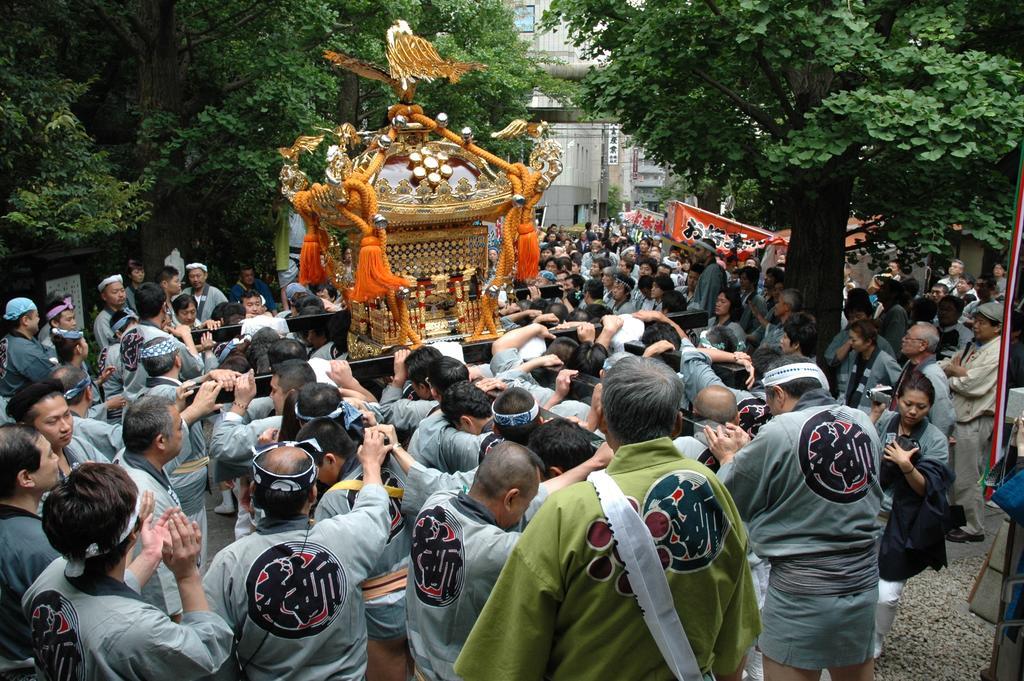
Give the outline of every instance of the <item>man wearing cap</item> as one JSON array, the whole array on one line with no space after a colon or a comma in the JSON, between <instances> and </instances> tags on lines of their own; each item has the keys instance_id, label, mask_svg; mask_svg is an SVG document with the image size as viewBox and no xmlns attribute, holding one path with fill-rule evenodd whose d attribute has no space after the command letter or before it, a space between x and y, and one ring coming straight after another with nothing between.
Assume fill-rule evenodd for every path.
<instances>
[{"instance_id":1,"label":"man wearing cap","mask_svg":"<svg viewBox=\"0 0 1024 681\"><path fill-rule=\"evenodd\" d=\"M537 455L522 445L502 441L480 465L469 492L441 491L432 495L414 521L412 535L412 564L407 604L410 647L419 672L426 678L442 681L459 681L453 666L508 557L522 533L510 531L518 525L539 488L544 464Z\"/></svg>"},{"instance_id":2,"label":"man wearing cap","mask_svg":"<svg viewBox=\"0 0 1024 681\"><path fill-rule=\"evenodd\" d=\"M93 330L95 339L100 349L107 347L113 342L113 334L110 328L110 320L114 313L125 308L127 303L127 296L121 274L109 276L101 281L97 288L104 306L95 318Z\"/></svg>"},{"instance_id":3,"label":"man wearing cap","mask_svg":"<svg viewBox=\"0 0 1024 681\"><path fill-rule=\"evenodd\" d=\"M186 264L185 269L186 277L191 285L182 292L193 297L196 304L196 318L198 322L204 323L210 319L213 311L219 304L229 302L224 293L217 288L207 284L208 269L206 265L198 262Z\"/></svg>"},{"instance_id":4,"label":"man wearing cap","mask_svg":"<svg viewBox=\"0 0 1024 681\"><path fill-rule=\"evenodd\" d=\"M10 331L0 342L0 397L9 398L22 386L46 379L54 366L46 350L36 338L38 332L40 317L36 306L30 299L18 297L7 302L4 317Z\"/></svg>"},{"instance_id":5,"label":"man wearing cap","mask_svg":"<svg viewBox=\"0 0 1024 681\"><path fill-rule=\"evenodd\" d=\"M878 567L875 538L882 494L877 474L880 463L880 443L870 417L854 408L838 405L828 392L828 382L815 363L800 356L781 356L772 362L764 377L767 404L774 416L752 439L736 425L704 430L711 450L720 463L718 478L728 488L749 531L753 552L771 563L769 586L762 613L763 631L756 644L763 654L766 677L797 678L798 670L844 669L842 679L872 679L874 615L877 598Z\"/></svg>"},{"instance_id":6,"label":"man wearing cap","mask_svg":"<svg viewBox=\"0 0 1024 681\"><path fill-rule=\"evenodd\" d=\"M997 302L987 302L977 308L974 317L974 342L968 344L950 358L938 363L948 378L956 419L950 451L951 466L956 475L950 496L950 503L963 506L966 518L966 526L950 530L946 539L956 542L981 542L984 538L982 489L978 482L980 475L987 467L995 406L999 359L999 339L1002 329L1004 306Z\"/></svg>"},{"instance_id":7,"label":"man wearing cap","mask_svg":"<svg viewBox=\"0 0 1024 681\"><path fill-rule=\"evenodd\" d=\"M272 294L266 283L256 277L254 268L251 266L244 266L240 269L239 278L235 285L230 289L228 295L231 302L241 302L244 293L248 291L254 290L260 294L263 298L264 304L269 311L274 312L278 310Z\"/></svg>"},{"instance_id":8,"label":"man wearing cap","mask_svg":"<svg viewBox=\"0 0 1024 681\"><path fill-rule=\"evenodd\" d=\"M635 283L631 277L621 272L616 272L614 276L611 291L610 309L613 314L626 314L634 312L636 309L632 299L632 294Z\"/></svg>"},{"instance_id":9,"label":"man wearing cap","mask_svg":"<svg viewBox=\"0 0 1024 681\"><path fill-rule=\"evenodd\" d=\"M311 523L308 515L317 498L317 469L313 453L320 446L314 439L303 442L276 442L256 449L252 464L252 505L263 512L256 532L229 545L216 555L203 581L212 609L227 621L235 635L234 653L225 664L233 679L241 671L251 681L315 679L362 679L367 672L367 636L361 583L368 578L384 548L391 528L388 497L381 480L380 467L391 448L381 430L369 429L356 455L363 468L363 482L350 512Z\"/></svg>"},{"instance_id":10,"label":"man wearing cap","mask_svg":"<svg viewBox=\"0 0 1024 681\"><path fill-rule=\"evenodd\" d=\"M726 280L724 271L717 261L717 247L714 241L709 238L694 241L695 251L695 258L704 263L704 269L699 278L693 298L689 303L687 310L703 310L707 312L710 319L714 319L714 309L717 296L725 287Z\"/></svg>"}]
</instances>

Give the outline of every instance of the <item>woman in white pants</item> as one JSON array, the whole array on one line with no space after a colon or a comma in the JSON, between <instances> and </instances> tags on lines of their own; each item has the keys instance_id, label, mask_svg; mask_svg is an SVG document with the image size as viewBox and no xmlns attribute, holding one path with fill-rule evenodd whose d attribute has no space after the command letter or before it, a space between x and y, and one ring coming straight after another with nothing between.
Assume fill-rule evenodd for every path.
<instances>
[{"instance_id":1,"label":"woman in white pants","mask_svg":"<svg viewBox=\"0 0 1024 681\"><path fill-rule=\"evenodd\" d=\"M944 532L948 513L946 491L954 476L948 465L948 441L941 431L929 422L927 417L934 401L934 389L928 378L915 371L901 385L896 401L898 411L887 411L885 403L876 405L872 412L884 451L880 477L885 495L881 513L888 516L881 540L879 558L879 598L876 612L875 657L880 656L885 637L891 628L906 580L927 568L939 569L946 565ZM917 538L912 544L907 542L910 536Z\"/></svg>"}]
</instances>

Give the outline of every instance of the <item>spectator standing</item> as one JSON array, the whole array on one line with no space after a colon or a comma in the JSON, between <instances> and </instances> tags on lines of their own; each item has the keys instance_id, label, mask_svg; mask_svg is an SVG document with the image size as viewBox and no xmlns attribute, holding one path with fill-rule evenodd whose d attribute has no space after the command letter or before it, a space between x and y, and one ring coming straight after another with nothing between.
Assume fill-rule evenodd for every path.
<instances>
[{"instance_id":1,"label":"spectator standing","mask_svg":"<svg viewBox=\"0 0 1024 681\"><path fill-rule=\"evenodd\" d=\"M239 277L236 283L230 290L228 296L231 302L240 302L244 293L253 290L257 292L263 297L265 306L269 312L277 312L277 305L274 300L272 292L265 282L257 278L253 267L247 265L240 268Z\"/></svg>"},{"instance_id":2,"label":"spectator standing","mask_svg":"<svg viewBox=\"0 0 1024 681\"><path fill-rule=\"evenodd\" d=\"M1003 304L990 302L979 307L975 316L974 340L951 358L939 363L948 378L957 420L954 431L951 459L956 478L952 488L951 503L963 505L966 518L966 526L951 530L947 535L948 540L956 542L979 542L984 540L983 499L979 478L987 466L990 442L992 434L999 359L999 337L1002 330Z\"/></svg>"},{"instance_id":3,"label":"spectator standing","mask_svg":"<svg viewBox=\"0 0 1024 681\"><path fill-rule=\"evenodd\" d=\"M196 305L196 318L202 324L211 318L213 309L222 303L229 302L223 292L207 283L208 268L204 263L194 262L185 266L185 273L191 285L183 291L194 298Z\"/></svg>"},{"instance_id":4,"label":"spectator standing","mask_svg":"<svg viewBox=\"0 0 1024 681\"><path fill-rule=\"evenodd\" d=\"M94 321L93 331L96 342L101 349L110 345L113 341L113 333L110 329L110 321L112 316L126 307L127 297L121 274L109 276L100 282L97 289L104 304Z\"/></svg>"}]
</instances>

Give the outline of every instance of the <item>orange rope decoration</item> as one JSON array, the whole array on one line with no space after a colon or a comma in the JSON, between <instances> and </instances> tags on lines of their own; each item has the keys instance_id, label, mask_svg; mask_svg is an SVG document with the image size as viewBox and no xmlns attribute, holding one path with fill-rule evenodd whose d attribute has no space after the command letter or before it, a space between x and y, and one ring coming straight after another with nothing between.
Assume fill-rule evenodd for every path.
<instances>
[{"instance_id":1,"label":"orange rope decoration","mask_svg":"<svg viewBox=\"0 0 1024 681\"><path fill-rule=\"evenodd\" d=\"M516 279L529 280L537 276L539 269L539 244L533 219L533 209L543 194L536 189L541 175L521 163L512 164L475 145L472 141L466 141L458 134L446 128L442 128L432 119L423 114L421 107L399 105L389 109L389 116L403 115L450 141L459 145L506 172L514 192L525 198L525 205L521 207L513 205L506 214L502 237L502 243L495 278L499 285L506 283L515 268ZM483 337L485 329L497 336L494 318L497 302L485 296L482 302L482 316L475 329L472 339Z\"/></svg>"},{"instance_id":2,"label":"orange rope decoration","mask_svg":"<svg viewBox=\"0 0 1024 681\"><path fill-rule=\"evenodd\" d=\"M386 231L375 226L372 220L379 210L376 194L368 179L379 173L386 159L386 149L380 147L367 167L347 177L343 184L348 196L348 204L337 206L338 211L361 232L354 285L347 297L354 301L367 302L383 296L394 320L401 330L400 343L408 341L415 346L422 341L411 325L407 305L395 295L397 288L411 286L408 281L392 272L386 252ZM421 106L399 103L388 108L388 119L401 115L452 142L458 144L506 173L515 194L524 196L524 206L512 205L504 216L501 247L494 282L500 286L510 283L514 269L516 278L526 280L536 277L539 267L539 245L533 219L533 210L542 195L537 189L541 175L521 163L512 164L479 147L425 115ZM295 194L292 203L305 222L307 231L300 258L300 283L318 283L334 276L336 265L332 258L323 256L329 251L330 236L320 222L314 203L314 191L319 191L322 185L314 185L309 189ZM481 315L471 339L498 336L496 320L497 299L485 293L481 298ZM397 132L392 127L386 135L393 141L397 138Z\"/></svg>"}]
</instances>

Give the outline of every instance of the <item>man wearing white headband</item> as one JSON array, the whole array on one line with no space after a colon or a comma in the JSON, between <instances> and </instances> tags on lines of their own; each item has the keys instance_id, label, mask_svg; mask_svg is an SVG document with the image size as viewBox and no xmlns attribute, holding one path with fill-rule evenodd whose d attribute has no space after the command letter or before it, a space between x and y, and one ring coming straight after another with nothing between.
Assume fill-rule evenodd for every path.
<instances>
[{"instance_id":1,"label":"man wearing white headband","mask_svg":"<svg viewBox=\"0 0 1024 681\"><path fill-rule=\"evenodd\" d=\"M479 466L469 492L443 491L431 496L414 522L407 603L410 648L419 672L426 678L442 681L459 681L453 666L507 559L522 533L510 530L518 525L538 490L544 465L537 455L522 445L502 441Z\"/></svg>"},{"instance_id":2,"label":"man wearing white headband","mask_svg":"<svg viewBox=\"0 0 1024 681\"><path fill-rule=\"evenodd\" d=\"M191 285L182 291L195 299L197 312L196 317L198 322L203 323L209 320L214 309L220 304L228 301L226 295L217 288L207 284L208 269L206 264L196 262L185 265L185 275Z\"/></svg>"},{"instance_id":3,"label":"man wearing white headband","mask_svg":"<svg viewBox=\"0 0 1024 681\"><path fill-rule=\"evenodd\" d=\"M43 525L48 541L65 557L52 561L25 595L22 604L26 619L31 623L35 664L40 679L170 679L186 681L209 677L230 654L232 636L228 625L209 608L195 558L200 546L197 530L177 511L160 518L157 528L149 527L151 505L122 468L115 465L91 463L81 466L51 492L43 509ZM161 549L166 550L162 568L171 572L182 596L183 614L180 624L139 597L136 584L153 582L152 569L161 560ZM144 558L128 564L133 546L140 545Z\"/></svg>"},{"instance_id":4,"label":"man wearing white headband","mask_svg":"<svg viewBox=\"0 0 1024 681\"><path fill-rule=\"evenodd\" d=\"M320 448L316 441L272 443L256 449L252 462L252 505L263 512L256 532L231 544L215 556L203 582L214 610L221 615L234 631L236 643L224 677L236 678L241 670L250 681L286 679L361 679L365 676L367 661L367 636L362 583L369 577L390 533L389 498L383 486L379 470L391 447L380 430L368 430L357 455L363 468L363 484L357 493L351 512L310 523L309 513L317 498L317 469L314 455Z\"/></svg>"},{"instance_id":5,"label":"man wearing white headband","mask_svg":"<svg viewBox=\"0 0 1024 681\"><path fill-rule=\"evenodd\" d=\"M880 448L877 432L866 413L836 403L829 393L827 380L815 363L800 356L782 356L771 363L764 377L766 402L774 417L752 439L737 426L704 430L712 452L722 465L717 476L728 488L749 531L753 552L771 563L769 585L762 613L763 631L756 644L763 654L766 677L796 678L800 670L842 669L843 679L873 679L873 639L878 576L876 533L882 494L878 477Z\"/></svg>"},{"instance_id":6,"label":"man wearing white headband","mask_svg":"<svg viewBox=\"0 0 1024 681\"><path fill-rule=\"evenodd\" d=\"M693 297L688 306L689 311L705 310L710 318L714 319L714 307L718 295L726 286L726 277L724 269L717 262L717 246L712 238L704 238L694 242L695 251L694 260L704 263L704 269L699 278Z\"/></svg>"},{"instance_id":7,"label":"man wearing white headband","mask_svg":"<svg viewBox=\"0 0 1024 681\"><path fill-rule=\"evenodd\" d=\"M127 296L121 274L115 274L107 277L100 282L97 289L103 302L103 307L94 320L93 330L99 349L107 348L114 340L114 335L110 328L110 321L113 314L125 308L127 301Z\"/></svg>"}]
</instances>

